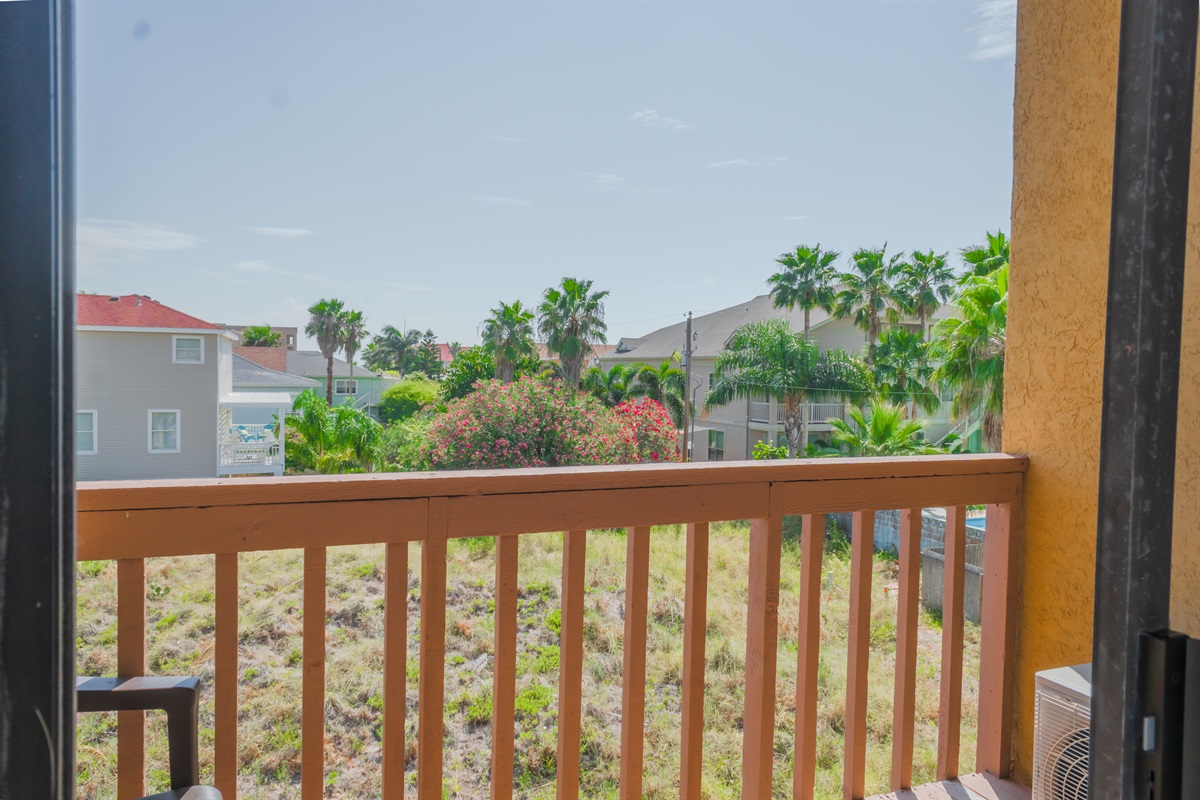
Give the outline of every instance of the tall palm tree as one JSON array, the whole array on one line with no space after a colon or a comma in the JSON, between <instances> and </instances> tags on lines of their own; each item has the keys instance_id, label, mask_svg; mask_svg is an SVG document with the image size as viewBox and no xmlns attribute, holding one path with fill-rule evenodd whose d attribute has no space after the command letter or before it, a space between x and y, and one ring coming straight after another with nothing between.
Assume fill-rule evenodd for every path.
<instances>
[{"instance_id":1,"label":"tall palm tree","mask_svg":"<svg viewBox=\"0 0 1200 800\"><path fill-rule=\"evenodd\" d=\"M523 306L519 299L510 304L502 302L490 311L491 316L483 322L483 349L494 358L496 369L495 377L504 383L513 382L517 363L523 359L533 355L537 351L534 339L534 313Z\"/></svg>"},{"instance_id":2,"label":"tall palm tree","mask_svg":"<svg viewBox=\"0 0 1200 800\"><path fill-rule=\"evenodd\" d=\"M958 417L981 408L984 441L991 451L999 452L1002 445L1004 375L1009 267L1005 264L985 276L968 275L953 300L958 310L957 316L939 322L935 327L934 355L943 362L934 375L935 379L945 382L956 390L951 413Z\"/></svg>"},{"instance_id":3,"label":"tall palm tree","mask_svg":"<svg viewBox=\"0 0 1200 800\"><path fill-rule=\"evenodd\" d=\"M904 254L898 254L887 259L886 244L881 249L858 249L851 255L851 271L840 273L837 278L844 288L838 293L834 313L839 318L852 317L855 325L866 333L867 343L867 364L874 364L875 344L885 321L893 324L899 321L900 312L907 309L905 298L890 282L889 277L897 272Z\"/></svg>"},{"instance_id":4,"label":"tall palm tree","mask_svg":"<svg viewBox=\"0 0 1200 800\"><path fill-rule=\"evenodd\" d=\"M850 422L840 419L830 419L832 442L840 448L846 448L838 452L826 452L825 455L871 456L900 456L934 454L945 452L916 437L924 428L924 422L905 418L905 407L878 400L870 405L870 415L866 416L861 408L851 408L849 412Z\"/></svg>"},{"instance_id":5,"label":"tall palm tree","mask_svg":"<svg viewBox=\"0 0 1200 800\"><path fill-rule=\"evenodd\" d=\"M336 354L343 346L344 303L337 299L322 299L308 309L310 317L305 327L305 333L316 340L319 350L327 360L327 376L326 401L328 405L333 406L333 361Z\"/></svg>"},{"instance_id":6,"label":"tall palm tree","mask_svg":"<svg viewBox=\"0 0 1200 800\"><path fill-rule=\"evenodd\" d=\"M582 389L595 397L608 407L614 407L633 396L632 385L638 370L645 365L635 364L630 365L618 364L606 371L600 367L592 367L584 375L582 381Z\"/></svg>"},{"instance_id":7,"label":"tall palm tree","mask_svg":"<svg viewBox=\"0 0 1200 800\"><path fill-rule=\"evenodd\" d=\"M784 426L788 442L788 456L792 457L807 444L807 425L799 409L810 402L831 397L842 399L867 393L873 387L869 370L856 358L836 349L820 353L818 345L790 328L786 320L772 319L748 323L735 330L716 359L712 385L705 399L706 410L732 402L736 398L747 398L765 395L781 404L784 410Z\"/></svg>"},{"instance_id":8,"label":"tall palm tree","mask_svg":"<svg viewBox=\"0 0 1200 800\"><path fill-rule=\"evenodd\" d=\"M1002 231L998 231L994 234L986 232L986 244L969 247L962 250L962 258L969 268L968 275L984 276L1009 263L1010 247L1010 242Z\"/></svg>"},{"instance_id":9,"label":"tall palm tree","mask_svg":"<svg viewBox=\"0 0 1200 800\"><path fill-rule=\"evenodd\" d=\"M691 405L687 395L685 371L674 365L680 363L680 353L676 352L658 367L647 365L638 365L630 391L630 395L636 397L645 397L661 404L667 409L676 427L682 429L683 425L685 404Z\"/></svg>"},{"instance_id":10,"label":"tall palm tree","mask_svg":"<svg viewBox=\"0 0 1200 800\"><path fill-rule=\"evenodd\" d=\"M929 347L920 334L898 327L883 331L877 346L874 368L877 384L890 401L904 407L907 402L912 408L907 412L910 419L915 419L918 407L932 414L940 405L936 382L933 378L934 368L929 359Z\"/></svg>"},{"instance_id":11,"label":"tall palm tree","mask_svg":"<svg viewBox=\"0 0 1200 800\"><path fill-rule=\"evenodd\" d=\"M249 326L243 329L241 345L248 347L275 347L280 344L282 337L279 331L273 331L269 325Z\"/></svg>"},{"instance_id":12,"label":"tall palm tree","mask_svg":"<svg viewBox=\"0 0 1200 800\"><path fill-rule=\"evenodd\" d=\"M559 356L564 380L571 388L579 385L583 365L595 343L604 343L607 329L604 319L604 301L609 291L590 291L594 281L567 277L562 280L560 287L547 289L538 310L538 329L546 339L547 349Z\"/></svg>"},{"instance_id":13,"label":"tall palm tree","mask_svg":"<svg viewBox=\"0 0 1200 800\"><path fill-rule=\"evenodd\" d=\"M797 246L794 251L780 255L775 261L783 268L768 278L775 307L791 309L798 307L803 310L803 334L808 338L810 329L810 311L816 307L831 311L836 298L836 293L833 285L835 278L834 265L841 254L837 251L823 251L818 243L815 247Z\"/></svg>"},{"instance_id":14,"label":"tall palm tree","mask_svg":"<svg viewBox=\"0 0 1200 800\"><path fill-rule=\"evenodd\" d=\"M345 311L342 324L343 330L342 348L350 367L350 376L353 377L354 361L354 356L361 346L362 342L368 334L365 327L365 318L362 311Z\"/></svg>"},{"instance_id":15,"label":"tall palm tree","mask_svg":"<svg viewBox=\"0 0 1200 800\"><path fill-rule=\"evenodd\" d=\"M950 299L957 276L947 262L947 254L937 254L931 250L926 252L914 251L907 260L898 265L899 291L906 296L908 309L918 318L923 336L928 337L928 319Z\"/></svg>"},{"instance_id":16,"label":"tall palm tree","mask_svg":"<svg viewBox=\"0 0 1200 800\"><path fill-rule=\"evenodd\" d=\"M394 370L403 376L405 369L412 364L412 356L420 341L421 335L419 331L412 329L405 333L390 325L385 325L363 352L364 362L370 369L379 371Z\"/></svg>"}]
</instances>

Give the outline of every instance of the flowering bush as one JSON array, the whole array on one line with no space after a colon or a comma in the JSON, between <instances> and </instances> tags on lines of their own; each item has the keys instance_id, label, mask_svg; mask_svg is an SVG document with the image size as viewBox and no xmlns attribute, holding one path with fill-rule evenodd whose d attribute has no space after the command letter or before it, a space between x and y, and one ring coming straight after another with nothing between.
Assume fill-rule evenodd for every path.
<instances>
[{"instance_id":1,"label":"flowering bush","mask_svg":"<svg viewBox=\"0 0 1200 800\"><path fill-rule=\"evenodd\" d=\"M526 377L507 385L494 380L477 382L475 392L452 403L445 413L434 420L423 452L433 469L469 469L534 467L629 463L637 460L638 446L634 432L593 397L566 389L560 382Z\"/></svg>"},{"instance_id":2,"label":"flowering bush","mask_svg":"<svg viewBox=\"0 0 1200 800\"><path fill-rule=\"evenodd\" d=\"M636 449L636 460L645 463L657 463L679 460L679 433L668 410L659 402L647 399L640 403L633 401L625 401L614 407L613 412L621 422L632 439Z\"/></svg>"}]
</instances>

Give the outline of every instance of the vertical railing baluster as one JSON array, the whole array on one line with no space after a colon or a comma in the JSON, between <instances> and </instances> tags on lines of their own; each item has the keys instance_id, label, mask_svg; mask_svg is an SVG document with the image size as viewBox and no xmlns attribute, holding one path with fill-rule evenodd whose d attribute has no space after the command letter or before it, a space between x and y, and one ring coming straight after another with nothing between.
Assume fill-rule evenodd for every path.
<instances>
[{"instance_id":1,"label":"vertical railing baluster","mask_svg":"<svg viewBox=\"0 0 1200 800\"><path fill-rule=\"evenodd\" d=\"M449 506L447 498L434 497L429 499L429 523L422 549L420 612L419 698L418 709L418 800L443 800L443 747L445 680L447 539Z\"/></svg>"},{"instance_id":2,"label":"vertical railing baluster","mask_svg":"<svg viewBox=\"0 0 1200 800\"><path fill-rule=\"evenodd\" d=\"M385 546L385 594L383 716L382 754L383 765L382 786L384 800L404 800L405 726L407 695L407 647L409 546L407 542L392 542Z\"/></svg>"},{"instance_id":3,"label":"vertical railing baluster","mask_svg":"<svg viewBox=\"0 0 1200 800\"><path fill-rule=\"evenodd\" d=\"M871 585L873 565L874 511L854 511L852 522L850 606L849 617L843 796L845 800L860 800L865 794L867 711L871 602Z\"/></svg>"},{"instance_id":4,"label":"vertical railing baluster","mask_svg":"<svg viewBox=\"0 0 1200 800\"><path fill-rule=\"evenodd\" d=\"M899 568L895 675L893 713L893 735L891 785L893 791L911 788L914 750L916 672L918 645L920 556L922 525L922 508L901 510L899 541Z\"/></svg>"},{"instance_id":5,"label":"vertical railing baluster","mask_svg":"<svg viewBox=\"0 0 1200 800\"><path fill-rule=\"evenodd\" d=\"M694 523L686 527L685 600L682 683L680 800L690 800L701 795L704 716L706 632L707 624L707 598L709 531L709 523Z\"/></svg>"},{"instance_id":6,"label":"vertical railing baluster","mask_svg":"<svg viewBox=\"0 0 1200 800\"><path fill-rule=\"evenodd\" d=\"M518 618L519 538L515 535L505 535L496 538L494 657L493 662L493 689L491 792L492 800L509 800L513 797L515 696L517 629Z\"/></svg>"},{"instance_id":7,"label":"vertical railing baluster","mask_svg":"<svg viewBox=\"0 0 1200 800\"><path fill-rule=\"evenodd\" d=\"M239 591L238 581L239 555L235 553L216 553L214 591L215 599L214 712L214 784L225 800L236 800L237 794L238 691Z\"/></svg>"},{"instance_id":8,"label":"vertical railing baluster","mask_svg":"<svg viewBox=\"0 0 1200 800\"><path fill-rule=\"evenodd\" d=\"M627 531L624 647L623 654L621 737L620 800L642 800L643 761L645 726L645 702L648 595L648 582L651 528L647 527L634 527Z\"/></svg>"},{"instance_id":9,"label":"vertical railing baluster","mask_svg":"<svg viewBox=\"0 0 1200 800\"><path fill-rule=\"evenodd\" d=\"M778 614L782 524L781 506L776 486L771 488L769 517L751 521L747 615L746 680L744 711L742 784L742 800L760 800L771 796L774 746L775 692L778 639Z\"/></svg>"},{"instance_id":10,"label":"vertical railing baluster","mask_svg":"<svg viewBox=\"0 0 1200 800\"><path fill-rule=\"evenodd\" d=\"M303 572L302 683L302 738L301 793L304 800L318 800L324 793L325 676L327 569L326 547L309 547L304 550Z\"/></svg>"},{"instance_id":11,"label":"vertical railing baluster","mask_svg":"<svg viewBox=\"0 0 1200 800\"><path fill-rule=\"evenodd\" d=\"M560 668L558 710L557 785L557 800L578 800L580 793L580 763L585 575L586 530L564 532L561 603Z\"/></svg>"},{"instance_id":12,"label":"vertical railing baluster","mask_svg":"<svg viewBox=\"0 0 1200 800\"><path fill-rule=\"evenodd\" d=\"M976 770L989 772L1004 779L1010 774L1011 760L1015 665L1016 565L1021 506L1015 501L1009 504L988 506L984 544L983 598L981 624L979 712Z\"/></svg>"},{"instance_id":13,"label":"vertical railing baluster","mask_svg":"<svg viewBox=\"0 0 1200 800\"><path fill-rule=\"evenodd\" d=\"M138 677L145 675L146 649L146 608L145 565L143 559L119 559L117 563L118 571L118 594L117 669L119 677ZM124 711L118 713L117 747L118 755L118 800L132 800L144 796L145 756L145 711Z\"/></svg>"},{"instance_id":14,"label":"vertical railing baluster","mask_svg":"<svg viewBox=\"0 0 1200 800\"><path fill-rule=\"evenodd\" d=\"M802 522L801 549L801 579L799 604L798 655L796 689L796 712L793 787L793 800L809 800L813 795L815 784L820 633L820 597L825 535L825 515L804 515Z\"/></svg>"},{"instance_id":15,"label":"vertical railing baluster","mask_svg":"<svg viewBox=\"0 0 1200 800\"><path fill-rule=\"evenodd\" d=\"M942 607L941 687L937 760L937 780L951 780L958 777L960 740L963 667L965 556L965 507L955 506L946 508L944 568Z\"/></svg>"}]
</instances>

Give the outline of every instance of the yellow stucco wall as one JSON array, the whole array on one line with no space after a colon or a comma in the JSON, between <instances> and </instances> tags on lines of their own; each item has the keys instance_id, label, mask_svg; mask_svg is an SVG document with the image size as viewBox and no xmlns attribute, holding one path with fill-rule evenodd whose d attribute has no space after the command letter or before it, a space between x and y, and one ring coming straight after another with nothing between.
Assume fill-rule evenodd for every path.
<instances>
[{"instance_id":1,"label":"yellow stucco wall","mask_svg":"<svg viewBox=\"0 0 1200 800\"><path fill-rule=\"evenodd\" d=\"M1091 660L1091 646L1102 372L1120 0L1023 0L1019 3L1015 109L1012 279L1010 297L1003 449L1031 456L1025 503L1017 651L1016 776L1028 782L1031 775L1034 671ZM1193 156L1179 436L1173 590L1173 627L1200 636L1200 275L1200 133Z\"/></svg>"}]
</instances>

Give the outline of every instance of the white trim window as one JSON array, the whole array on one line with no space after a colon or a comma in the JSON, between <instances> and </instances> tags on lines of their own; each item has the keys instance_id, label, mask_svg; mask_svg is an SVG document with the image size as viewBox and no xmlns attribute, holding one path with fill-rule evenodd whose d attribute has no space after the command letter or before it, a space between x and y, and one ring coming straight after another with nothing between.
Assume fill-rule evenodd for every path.
<instances>
[{"instance_id":1,"label":"white trim window","mask_svg":"<svg viewBox=\"0 0 1200 800\"><path fill-rule=\"evenodd\" d=\"M357 395L357 380L349 379L335 379L334 384L334 395Z\"/></svg>"},{"instance_id":2,"label":"white trim window","mask_svg":"<svg viewBox=\"0 0 1200 800\"><path fill-rule=\"evenodd\" d=\"M148 414L148 453L179 453L181 449L181 414L180 410L162 409L149 409Z\"/></svg>"},{"instance_id":3,"label":"white trim window","mask_svg":"<svg viewBox=\"0 0 1200 800\"><path fill-rule=\"evenodd\" d=\"M708 461L723 461L725 449L725 435L724 431L714 430L708 430Z\"/></svg>"},{"instance_id":4,"label":"white trim window","mask_svg":"<svg viewBox=\"0 0 1200 800\"><path fill-rule=\"evenodd\" d=\"M82 455L96 454L98 450L98 412L94 410L77 410L75 418L75 431L76 453Z\"/></svg>"},{"instance_id":5,"label":"white trim window","mask_svg":"<svg viewBox=\"0 0 1200 800\"><path fill-rule=\"evenodd\" d=\"M204 364L204 338L199 336L181 336L177 335L172 337L172 363L179 364Z\"/></svg>"}]
</instances>

